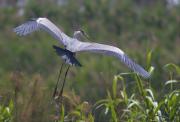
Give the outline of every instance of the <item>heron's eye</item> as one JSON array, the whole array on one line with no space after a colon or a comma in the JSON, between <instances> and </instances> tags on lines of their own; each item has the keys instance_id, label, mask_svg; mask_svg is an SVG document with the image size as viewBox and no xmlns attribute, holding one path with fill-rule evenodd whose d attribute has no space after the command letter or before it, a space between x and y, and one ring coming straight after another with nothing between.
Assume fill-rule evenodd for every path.
<instances>
[{"instance_id":1,"label":"heron's eye","mask_svg":"<svg viewBox=\"0 0 180 122\"><path fill-rule=\"evenodd\" d=\"M80 32L84 35L85 33L81 28Z\"/></svg>"}]
</instances>

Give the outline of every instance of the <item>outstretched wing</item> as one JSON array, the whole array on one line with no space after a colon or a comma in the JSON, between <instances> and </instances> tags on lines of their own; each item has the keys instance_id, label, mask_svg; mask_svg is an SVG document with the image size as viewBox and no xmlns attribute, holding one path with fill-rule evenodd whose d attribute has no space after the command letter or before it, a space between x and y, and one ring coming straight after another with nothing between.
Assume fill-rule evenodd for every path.
<instances>
[{"instance_id":1,"label":"outstretched wing","mask_svg":"<svg viewBox=\"0 0 180 122\"><path fill-rule=\"evenodd\" d=\"M58 40L65 46L67 45L67 41L69 37L65 34L54 24L49 20L46 18L36 18L38 19L33 19L15 28L14 27L14 32L18 33L16 34L22 36L26 36L26 35L35 31L41 29L47 32L53 36L54 38Z\"/></svg>"},{"instance_id":2,"label":"outstretched wing","mask_svg":"<svg viewBox=\"0 0 180 122\"><path fill-rule=\"evenodd\" d=\"M118 58L131 69L135 72L144 77L145 78L151 77L150 76L150 74L139 65L137 64L128 57L123 51L116 47L102 44L95 43L81 42L78 45L78 46L75 51L76 52L87 51L92 52L105 54L114 56Z\"/></svg>"}]
</instances>

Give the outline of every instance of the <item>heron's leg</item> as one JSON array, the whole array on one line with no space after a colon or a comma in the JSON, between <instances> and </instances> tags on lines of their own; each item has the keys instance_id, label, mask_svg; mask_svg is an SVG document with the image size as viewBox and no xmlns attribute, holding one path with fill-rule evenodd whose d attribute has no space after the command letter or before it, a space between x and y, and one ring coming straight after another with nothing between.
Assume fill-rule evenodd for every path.
<instances>
[{"instance_id":1,"label":"heron's leg","mask_svg":"<svg viewBox=\"0 0 180 122\"><path fill-rule=\"evenodd\" d=\"M63 62L62 64L59 71L58 80L57 80L55 88L53 94L53 96L54 98L57 92L57 88L60 78L61 74L64 64Z\"/></svg>"},{"instance_id":2,"label":"heron's leg","mask_svg":"<svg viewBox=\"0 0 180 122\"><path fill-rule=\"evenodd\" d=\"M70 67L69 65L66 71L64 79L61 90L59 94L59 97L61 97L63 92L64 86L66 79L67 74Z\"/></svg>"}]
</instances>

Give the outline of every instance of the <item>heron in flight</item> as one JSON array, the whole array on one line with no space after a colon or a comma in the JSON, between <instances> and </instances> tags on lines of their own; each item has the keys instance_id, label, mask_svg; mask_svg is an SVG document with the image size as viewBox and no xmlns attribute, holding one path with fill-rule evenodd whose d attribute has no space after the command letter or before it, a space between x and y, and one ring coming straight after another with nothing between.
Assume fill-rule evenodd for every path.
<instances>
[{"instance_id":1,"label":"heron in flight","mask_svg":"<svg viewBox=\"0 0 180 122\"><path fill-rule=\"evenodd\" d=\"M64 47L65 49L55 46L53 47L55 48L57 53L65 60L65 63L67 63L71 65L80 66L80 64L76 58L75 57L75 53L84 52L86 51L95 53L99 53L117 57L120 61L124 63L125 65L136 73L140 75L145 78L149 78L150 76L150 74L143 68L132 60L120 49L114 46L107 45L103 44L88 42L84 42L80 41L79 37L83 34L83 31L75 31L74 36L72 37L70 37L63 32L54 24L48 19L46 18L36 18L38 19L33 19L15 28L14 29L14 33L15 31L17 35L24 36L28 35L28 34L41 29L47 32L60 42ZM67 70L68 71L69 70L69 66Z\"/></svg>"}]
</instances>

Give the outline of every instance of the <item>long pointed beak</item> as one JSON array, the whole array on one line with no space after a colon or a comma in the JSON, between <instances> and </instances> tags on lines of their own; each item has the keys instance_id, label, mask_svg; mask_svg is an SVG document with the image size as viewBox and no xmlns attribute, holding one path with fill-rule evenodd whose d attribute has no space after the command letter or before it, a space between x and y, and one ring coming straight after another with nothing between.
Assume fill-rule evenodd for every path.
<instances>
[{"instance_id":1,"label":"long pointed beak","mask_svg":"<svg viewBox=\"0 0 180 122\"><path fill-rule=\"evenodd\" d=\"M82 30L80 30L84 37L86 37L89 41L89 36L86 32L81 29Z\"/></svg>"},{"instance_id":2,"label":"long pointed beak","mask_svg":"<svg viewBox=\"0 0 180 122\"><path fill-rule=\"evenodd\" d=\"M88 36L85 32L83 35L88 39L90 38L89 35Z\"/></svg>"}]
</instances>

